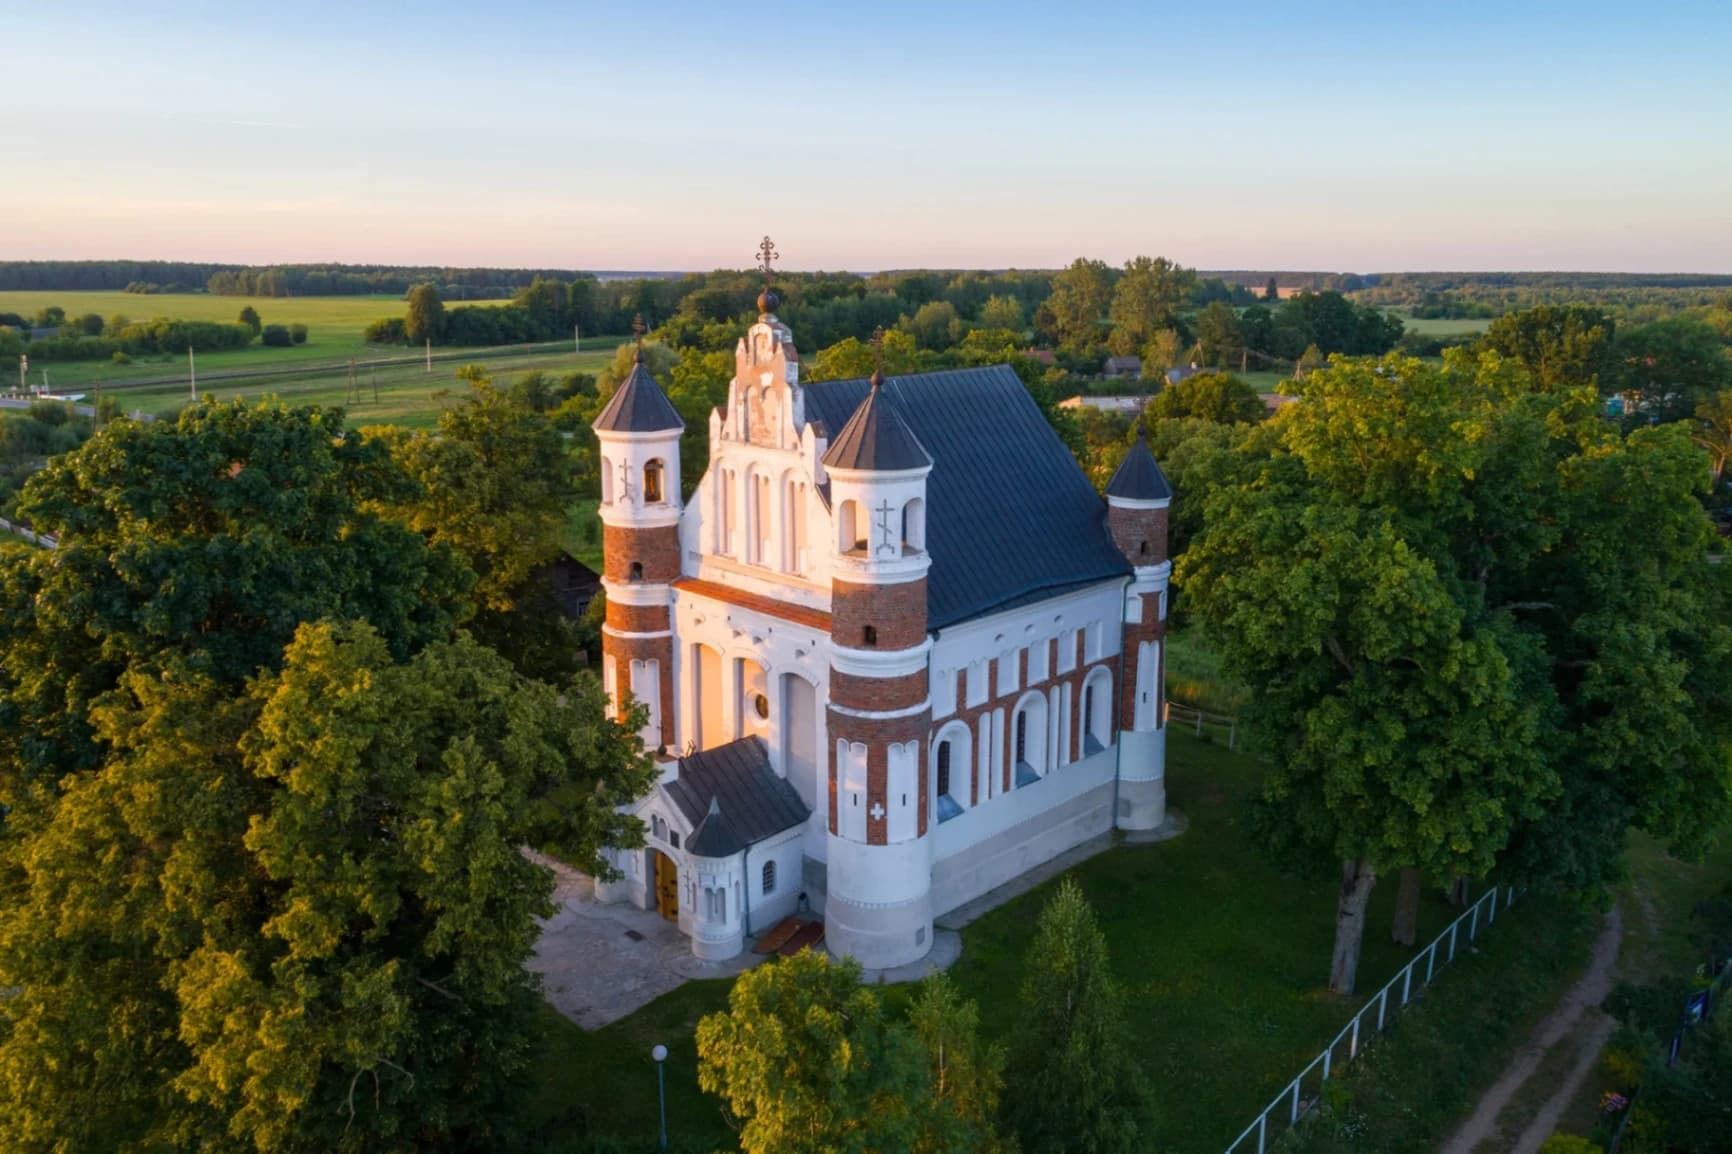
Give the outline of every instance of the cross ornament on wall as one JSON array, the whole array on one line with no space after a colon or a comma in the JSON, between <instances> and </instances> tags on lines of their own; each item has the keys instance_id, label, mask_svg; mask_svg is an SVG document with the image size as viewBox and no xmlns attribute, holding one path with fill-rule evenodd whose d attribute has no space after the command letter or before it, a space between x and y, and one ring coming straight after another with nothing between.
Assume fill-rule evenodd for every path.
<instances>
[{"instance_id":1,"label":"cross ornament on wall","mask_svg":"<svg viewBox=\"0 0 1732 1154\"><path fill-rule=\"evenodd\" d=\"M873 820L881 820L885 817L886 811L882 803L875 801L872 806L869 812L870 816Z\"/></svg>"},{"instance_id":2,"label":"cross ornament on wall","mask_svg":"<svg viewBox=\"0 0 1732 1154\"><path fill-rule=\"evenodd\" d=\"M896 553L896 546L891 543L891 531L890 518L893 510L886 499L875 511L877 515L877 527L880 533L880 539L876 552Z\"/></svg>"},{"instance_id":3,"label":"cross ornament on wall","mask_svg":"<svg viewBox=\"0 0 1732 1154\"><path fill-rule=\"evenodd\" d=\"M635 487L632 482L630 470L626 461L620 461L619 466L621 502L625 504L635 504Z\"/></svg>"}]
</instances>

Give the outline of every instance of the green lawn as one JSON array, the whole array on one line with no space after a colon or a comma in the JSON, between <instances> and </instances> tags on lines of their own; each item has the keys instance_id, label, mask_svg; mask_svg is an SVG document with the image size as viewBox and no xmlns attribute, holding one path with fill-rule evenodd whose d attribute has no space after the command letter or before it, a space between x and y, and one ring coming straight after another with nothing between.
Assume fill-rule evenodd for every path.
<instances>
[{"instance_id":1,"label":"green lawn","mask_svg":"<svg viewBox=\"0 0 1732 1154\"><path fill-rule=\"evenodd\" d=\"M1162 1126L1151 1148L1181 1154L1217 1154L1344 1023L1362 999L1339 999L1325 992L1336 886L1328 879L1303 880L1282 876L1260 855L1243 822L1245 804L1262 776L1255 761L1174 731L1169 744L1169 797L1192 822L1185 836L1165 844L1116 848L1071 870L1097 909L1126 989L1138 1047L1161 1104ZM692 1029L700 1016L725 1005L727 983L689 984L619 1023L588 1035L555 1015L536 1123L566 1134L584 1117L596 1132L637 1139L653 1137L656 1105L651 1045L668 1044L670 1127L676 1135L727 1146L731 1137L717 1103L697 1090ZM1016 1023L1021 962L1050 883L970 925L954 977L980 1003L984 1029L1001 1037ZM1387 938L1395 887L1382 885L1373 896L1360 988L1371 993L1404 962L1406 953ZM1440 902L1427 898L1421 934L1436 933L1451 916Z\"/></svg>"},{"instance_id":2,"label":"green lawn","mask_svg":"<svg viewBox=\"0 0 1732 1154\"><path fill-rule=\"evenodd\" d=\"M1167 695L1170 700L1226 715L1236 715L1245 703L1246 695L1244 688L1225 674L1220 656L1210 645L1202 623L1193 620L1167 637L1165 666Z\"/></svg>"}]
</instances>

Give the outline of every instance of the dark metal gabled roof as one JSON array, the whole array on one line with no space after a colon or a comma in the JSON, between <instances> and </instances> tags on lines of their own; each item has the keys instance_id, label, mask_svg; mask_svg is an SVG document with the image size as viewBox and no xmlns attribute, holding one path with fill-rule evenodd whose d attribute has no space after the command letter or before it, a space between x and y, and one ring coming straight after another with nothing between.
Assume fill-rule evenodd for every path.
<instances>
[{"instance_id":1,"label":"dark metal gabled roof","mask_svg":"<svg viewBox=\"0 0 1732 1154\"><path fill-rule=\"evenodd\" d=\"M927 481L928 626L935 629L1092 582L1128 575L1131 567L1107 534L1103 502L1011 368L1002 365L887 377L881 387L934 463ZM839 429L867 396L867 380L811 383L805 386L806 418Z\"/></svg>"},{"instance_id":2,"label":"dark metal gabled roof","mask_svg":"<svg viewBox=\"0 0 1732 1154\"><path fill-rule=\"evenodd\" d=\"M1149 449L1143 431L1139 425L1137 438L1119 465L1106 489L1107 496L1138 500L1170 500L1172 495L1171 487Z\"/></svg>"},{"instance_id":3,"label":"dark metal gabled roof","mask_svg":"<svg viewBox=\"0 0 1732 1154\"><path fill-rule=\"evenodd\" d=\"M632 433L684 430L684 421L643 363L640 352L631 373L615 392L592 425L594 431Z\"/></svg>"},{"instance_id":4,"label":"dark metal gabled roof","mask_svg":"<svg viewBox=\"0 0 1732 1154\"><path fill-rule=\"evenodd\" d=\"M880 380L876 375L866 397L826 451L823 461L828 468L890 472L924 468L932 464L932 459L899 412L895 403L879 386Z\"/></svg>"},{"instance_id":5,"label":"dark metal gabled roof","mask_svg":"<svg viewBox=\"0 0 1732 1154\"><path fill-rule=\"evenodd\" d=\"M715 858L729 857L750 845L804 823L810 812L790 783L776 775L769 762L767 747L761 738L750 737L680 758L677 779L662 787L695 828L686 845L694 855Z\"/></svg>"}]
</instances>

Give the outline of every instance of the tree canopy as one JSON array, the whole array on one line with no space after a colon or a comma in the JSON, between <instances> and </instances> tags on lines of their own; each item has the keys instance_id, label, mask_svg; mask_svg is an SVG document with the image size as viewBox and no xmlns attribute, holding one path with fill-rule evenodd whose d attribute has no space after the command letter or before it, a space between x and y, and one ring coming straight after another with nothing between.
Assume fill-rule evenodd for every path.
<instances>
[{"instance_id":1,"label":"tree canopy","mask_svg":"<svg viewBox=\"0 0 1732 1154\"><path fill-rule=\"evenodd\" d=\"M1711 529L1696 497L1705 480L1701 457L1678 425L1623 436L1597 418L1595 395L1587 388L1540 391L1519 363L1456 351L1443 366L1393 356L1376 363L1340 361L1306 378L1299 403L1237 444L1232 470L1204 501L1203 531L1178 565L1182 592L1251 689L1250 724L1275 757L1260 816L1270 842L1294 861L1345 863L1332 986L1351 989L1364 904L1376 876L1415 867L1436 880L1496 875L1580 892L1604 885L1616 870L1626 828L1645 828L1688 849L1728 813L1732 651L1726 572L1706 563Z\"/></svg>"}]
</instances>

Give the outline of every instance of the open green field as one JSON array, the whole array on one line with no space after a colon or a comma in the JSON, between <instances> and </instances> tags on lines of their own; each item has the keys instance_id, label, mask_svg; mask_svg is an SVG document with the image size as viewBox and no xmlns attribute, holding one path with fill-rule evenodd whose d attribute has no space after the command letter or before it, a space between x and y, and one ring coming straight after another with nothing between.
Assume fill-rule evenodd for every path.
<instances>
[{"instance_id":1,"label":"open green field","mask_svg":"<svg viewBox=\"0 0 1732 1154\"><path fill-rule=\"evenodd\" d=\"M1161 1126L1147 1148L1177 1154L1217 1154L1348 1019L1362 999L1338 999L1324 991L1332 941L1335 886L1329 878L1297 879L1277 873L1253 842L1243 810L1263 776L1258 762L1175 731L1169 737L1168 781L1171 803L1190 819L1189 832L1166 844L1112 848L1071 870L1098 912L1125 990L1137 1048L1160 1102ZM589 1034L549 1011L552 1032L536 1122L551 1132L545 1150L587 1150L583 1128L651 1146L656 1125L655 1071L648 1052L655 1043L667 1044L669 1127L678 1149L682 1140L732 1148L732 1137L717 1101L697 1090L693 1030L699 1017L724 1007L729 982L690 983L618 1023ZM1003 1038L1016 1024L1022 959L1033 935L1036 915L1053 888L1049 882L967 927L963 953L952 974L981 1008L983 1029ZM1373 993L1406 959L1388 935L1396 887L1385 884L1373 893L1359 987ZM1425 939L1445 926L1452 913L1429 895L1420 917ZM907 997L906 986L886 991L899 1001Z\"/></svg>"},{"instance_id":2,"label":"open green field","mask_svg":"<svg viewBox=\"0 0 1732 1154\"><path fill-rule=\"evenodd\" d=\"M1399 310L1390 310L1403 321L1406 331L1431 336L1461 335L1465 337L1477 335L1484 332L1491 324L1490 318L1441 318L1421 319L1415 318Z\"/></svg>"},{"instance_id":3,"label":"open green field","mask_svg":"<svg viewBox=\"0 0 1732 1154\"><path fill-rule=\"evenodd\" d=\"M61 306L71 318L95 312L107 318L119 313L136 322L159 317L206 321L236 321L243 307L254 307L264 324L307 324L310 333L305 344L283 348L266 347L256 342L244 349L198 354L196 360L197 375L221 396L220 378L236 374L264 374L235 388L251 395L267 388L286 396L335 389L340 397L351 357L361 362L414 360L417 350L395 346L368 345L363 339L364 329L375 320L403 316L406 306L400 297L387 295L283 298L252 298L186 294L147 295L118 292L16 292L0 292L0 311L28 316L47 306ZM166 392L187 395L188 362L184 355L135 357L124 366L107 360L32 364L29 384L61 391L87 391L160 381ZM517 348L463 349L434 349L435 373L448 380L450 368L439 359L460 363L504 354L526 360L532 355L545 359L571 347L565 343ZM611 352L621 338L597 337L561 368L537 364L552 371L593 370L587 351ZM270 374L308 372L328 369L314 378L270 381ZM14 385L16 365L0 366L0 389ZM134 404L129 391L122 403L129 410L160 411L150 403ZM505 301L469 302L498 305Z\"/></svg>"},{"instance_id":4,"label":"open green field","mask_svg":"<svg viewBox=\"0 0 1732 1154\"><path fill-rule=\"evenodd\" d=\"M434 364L430 374L420 362L372 367L364 360L357 365L352 388L347 365L312 375L206 383L201 373L199 396L256 401L271 398L290 403L345 407L351 425L394 424L409 428L431 428L448 399L460 396L465 386L454 378L457 370L466 363L479 363L501 384L522 373L537 370L557 375L578 371L595 373L611 360L618 338L610 338L591 351L524 352L514 348L475 350ZM189 387L184 377L173 384L116 390L113 394L127 413L141 412L159 416L177 410L189 401Z\"/></svg>"}]
</instances>

